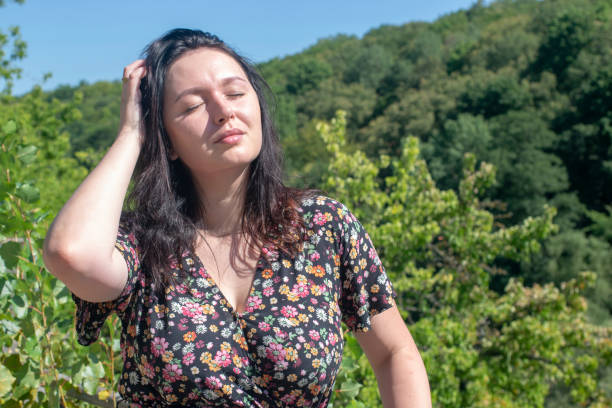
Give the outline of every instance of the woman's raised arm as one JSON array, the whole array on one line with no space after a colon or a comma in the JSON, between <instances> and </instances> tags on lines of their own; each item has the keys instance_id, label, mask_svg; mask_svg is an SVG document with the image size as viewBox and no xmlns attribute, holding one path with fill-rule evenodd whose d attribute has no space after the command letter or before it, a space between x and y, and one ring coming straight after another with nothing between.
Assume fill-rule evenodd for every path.
<instances>
[{"instance_id":1,"label":"woman's raised arm","mask_svg":"<svg viewBox=\"0 0 612 408\"><path fill-rule=\"evenodd\" d=\"M48 230L44 245L43 254L45 265L52 274L65 283L72 292L82 299L94 302L100 302L115 299L121 292L127 280L127 266L122 256L114 246L118 231L120 216L127 189L139 155L144 132L141 113L139 84L145 73L144 60L138 60L124 68L120 124L117 138L98 165L86 178L59 212Z\"/></svg>"}]
</instances>

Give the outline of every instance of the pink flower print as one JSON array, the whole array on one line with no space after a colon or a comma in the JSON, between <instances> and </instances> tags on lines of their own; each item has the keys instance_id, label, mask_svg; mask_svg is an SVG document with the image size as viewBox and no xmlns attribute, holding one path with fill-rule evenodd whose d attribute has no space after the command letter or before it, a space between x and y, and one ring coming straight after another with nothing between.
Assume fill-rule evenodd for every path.
<instances>
[{"instance_id":1,"label":"pink flower print","mask_svg":"<svg viewBox=\"0 0 612 408\"><path fill-rule=\"evenodd\" d=\"M156 337L155 337L153 341L152 348L152 353L156 356L160 357L159 356L163 355L167 348L169 344L164 338Z\"/></svg>"},{"instance_id":2,"label":"pink flower print","mask_svg":"<svg viewBox=\"0 0 612 408\"><path fill-rule=\"evenodd\" d=\"M252 312L258 309L261 304L262 304L262 299L257 296L250 296L247 300L246 309L247 312Z\"/></svg>"},{"instance_id":3,"label":"pink flower print","mask_svg":"<svg viewBox=\"0 0 612 408\"><path fill-rule=\"evenodd\" d=\"M333 346L337 343L338 339L338 338L337 334L334 333L329 336L329 341L332 346Z\"/></svg>"},{"instance_id":4,"label":"pink flower print","mask_svg":"<svg viewBox=\"0 0 612 408\"><path fill-rule=\"evenodd\" d=\"M270 286L263 289L263 295L266 296L270 296L274 294L274 287Z\"/></svg>"},{"instance_id":5,"label":"pink flower print","mask_svg":"<svg viewBox=\"0 0 612 408\"><path fill-rule=\"evenodd\" d=\"M202 311L201 306L195 303L191 302L187 302L182 306L182 310L181 311L183 315L191 318L202 313Z\"/></svg>"},{"instance_id":6,"label":"pink flower print","mask_svg":"<svg viewBox=\"0 0 612 408\"><path fill-rule=\"evenodd\" d=\"M182 360L184 365L190 365L195 359L195 357L193 353L189 352L190 353L185 354Z\"/></svg>"},{"instance_id":7,"label":"pink flower print","mask_svg":"<svg viewBox=\"0 0 612 408\"><path fill-rule=\"evenodd\" d=\"M285 317L289 318L297 316L298 312L296 308L292 306L283 306L281 310L281 312Z\"/></svg>"},{"instance_id":8,"label":"pink flower print","mask_svg":"<svg viewBox=\"0 0 612 408\"><path fill-rule=\"evenodd\" d=\"M297 397L297 396L291 393L292 394L285 394L281 399L282 402L287 405L292 405L294 404Z\"/></svg>"},{"instance_id":9,"label":"pink flower print","mask_svg":"<svg viewBox=\"0 0 612 408\"><path fill-rule=\"evenodd\" d=\"M303 298L309 295L309 291L307 285L303 284L295 284L292 289L292 292L298 296L302 298Z\"/></svg>"},{"instance_id":10,"label":"pink flower print","mask_svg":"<svg viewBox=\"0 0 612 408\"><path fill-rule=\"evenodd\" d=\"M270 343L270 344L266 349L266 354L269 359L275 362L283 361L285 357L285 351L282 345L281 345L277 343Z\"/></svg>"},{"instance_id":11,"label":"pink flower print","mask_svg":"<svg viewBox=\"0 0 612 408\"><path fill-rule=\"evenodd\" d=\"M376 255L376 251L375 251L374 247L370 247L369 252L368 250L368 255L369 259L375 259Z\"/></svg>"},{"instance_id":12,"label":"pink flower print","mask_svg":"<svg viewBox=\"0 0 612 408\"><path fill-rule=\"evenodd\" d=\"M198 340L195 345L196 348L199 349L205 346L205 342L202 340Z\"/></svg>"},{"instance_id":13,"label":"pink flower print","mask_svg":"<svg viewBox=\"0 0 612 408\"><path fill-rule=\"evenodd\" d=\"M215 361L219 366L223 367L227 367L231 362L231 357L229 353L226 351L220 350L216 353L215 357Z\"/></svg>"},{"instance_id":14,"label":"pink flower print","mask_svg":"<svg viewBox=\"0 0 612 408\"><path fill-rule=\"evenodd\" d=\"M148 362L144 362L143 364L139 365L139 367L140 371L143 376L148 378L151 379L154 377L154 369L152 365Z\"/></svg>"},{"instance_id":15,"label":"pink flower print","mask_svg":"<svg viewBox=\"0 0 612 408\"><path fill-rule=\"evenodd\" d=\"M314 341L318 341L320 338L320 337L319 333L315 330L311 330L309 331L309 335Z\"/></svg>"},{"instance_id":16,"label":"pink flower print","mask_svg":"<svg viewBox=\"0 0 612 408\"><path fill-rule=\"evenodd\" d=\"M313 218L313 222L318 225L324 225L327 221L325 215L319 212L316 212Z\"/></svg>"},{"instance_id":17,"label":"pink flower print","mask_svg":"<svg viewBox=\"0 0 612 408\"><path fill-rule=\"evenodd\" d=\"M269 324L265 322L259 322L258 326L261 331L267 332L271 328L270 324Z\"/></svg>"},{"instance_id":18,"label":"pink flower print","mask_svg":"<svg viewBox=\"0 0 612 408\"><path fill-rule=\"evenodd\" d=\"M208 388L215 389L219 389L222 387L222 383L219 378L215 377L210 377L206 378L205 382Z\"/></svg>"},{"instance_id":19,"label":"pink flower print","mask_svg":"<svg viewBox=\"0 0 612 408\"><path fill-rule=\"evenodd\" d=\"M310 260L314 262L318 260L320 257L319 253L317 252L313 252L310 256Z\"/></svg>"},{"instance_id":20,"label":"pink flower print","mask_svg":"<svg viewBox=\"0 0 612 408\"><path fill-rule=\"evenodd\" d=\"M167 381L171 382L171 383L176 381L182 374L182 370L179 366L178 364L172 364L168 363L163 370L162 374L164 379Z\"/></svg>"}]
</instances>

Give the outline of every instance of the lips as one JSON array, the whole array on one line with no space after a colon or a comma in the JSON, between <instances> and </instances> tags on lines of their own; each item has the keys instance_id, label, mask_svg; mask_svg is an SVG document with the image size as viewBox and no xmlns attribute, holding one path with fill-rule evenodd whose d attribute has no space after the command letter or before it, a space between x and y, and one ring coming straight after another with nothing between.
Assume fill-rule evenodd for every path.
<instances>
[{"instance_id":1,"label":"lips","mask_svg":"<svg viewBox=\"0 0 612 408\"><path fill-rule=\"evenodd\" d=\"M235 128L222 132L214 141L214 143L225 143L229 142L231 143L236 141L240 139L241 136L245 134L245 132L239 129Z\"/></svg>"}]
</instances>

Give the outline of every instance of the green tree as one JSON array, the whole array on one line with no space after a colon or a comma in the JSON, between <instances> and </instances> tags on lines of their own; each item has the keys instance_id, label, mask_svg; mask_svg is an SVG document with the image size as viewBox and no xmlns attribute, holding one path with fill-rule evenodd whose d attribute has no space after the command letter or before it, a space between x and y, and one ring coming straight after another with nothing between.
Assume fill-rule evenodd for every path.
<instances>
[{"instance_id":1,"label":"green tree","mask_svg":"<svg viewBox=\"0 0 612 408\"><path fill-rule=\"evenodd\" d=\"M483 162L477 170L474 156L466 155L458 193L437 189L419 153L418 142L413 138L405 139L399 158L372 161L361 151L346 153L345 113L341 113L330 123L321 123L318 129L332 156L325 189L343 202L363 221L377 248L398 293L397 303L421 351L429 375L434 405L444 407L543 406L553 384L566 384L574 401L584 406L605 407L612 402L600 387L600 370L612 361L611 331L588 324L585 315L586 303L582 295L586 286L593 283L594 275L585 273L558 286L552 284L527 286L518 279L511 279L501 294L489 289L491 275L503 273L493 262L500 257L518 260L525 259L539 250L539 241L556 230L552 222L554 211L548 208L541 217L526 219L520 224L507 227L494 226L493 215L481 207L479 194L494 182L494 168ZM347 356L336 387L334 406L370 407L379 405L374 377L350 337L347 341ZM381 179L380 174L385 168L387 176Z\"/></svg>"}]
</instances>

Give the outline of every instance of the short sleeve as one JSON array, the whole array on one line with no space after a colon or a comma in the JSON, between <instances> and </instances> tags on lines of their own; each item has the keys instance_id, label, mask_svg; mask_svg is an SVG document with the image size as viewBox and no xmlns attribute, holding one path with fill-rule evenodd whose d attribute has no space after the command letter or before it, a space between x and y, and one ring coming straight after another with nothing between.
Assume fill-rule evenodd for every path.
<instances>
[{"instance_id":1,"label":"short sleeve","mask_svg":"<svg viewBox=\"0 0 612 408\"><path fill-rule=\"evenodd\" d=\"M125 286L120 294L116 299L105 302L91 302L81 299L74 294L72 296L76 306L75 322L78 342L82 345L87 346L94 342L98 339L102 326L109 315L113 312L117 313L121 318L129 306L133 293L139 285L139 281L141 278L140 265L136 241L133 235L127 232L120 227L116 241L115 246L123 256L126 262L128 269L128 278Z\"/></svg>"},{"instance_id":2,"label":"short sleeve","mask_svg":"<svg viewBox=\"0 0 612 408\"><path fill-rule=\"evenodd\" d=\"M341 235L340 240L341 247L340 251L342 288L340 306L342 313L342 319L351 331L368 331L371 325L371 318L377 314L395 305L394 299L396 295L394 290L369 236L362 225L350 211L341 205L339 213L341 214L340 231Z\"/></svg>"}]
</instances>

